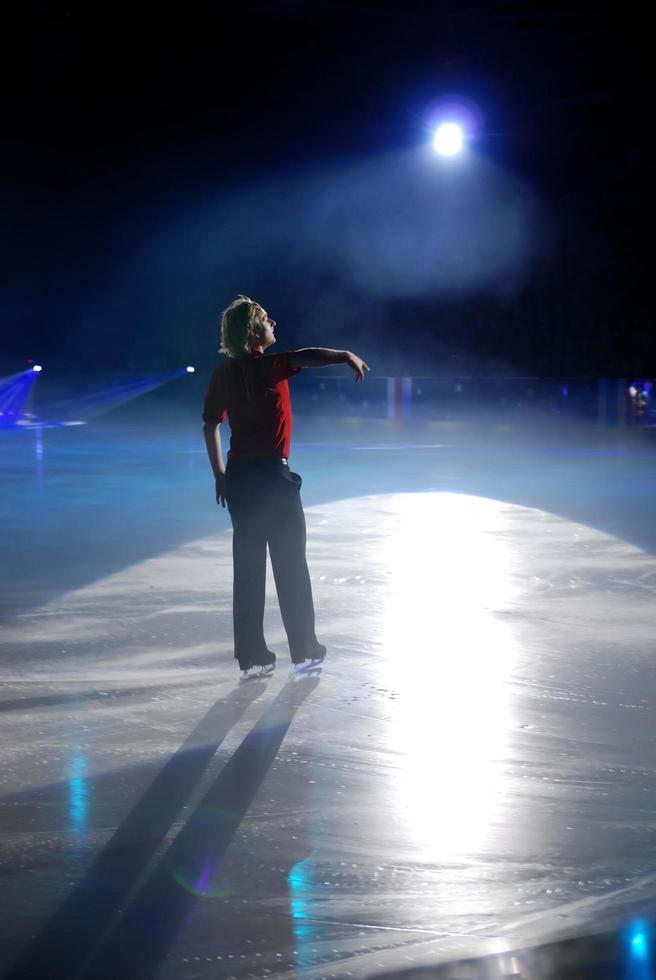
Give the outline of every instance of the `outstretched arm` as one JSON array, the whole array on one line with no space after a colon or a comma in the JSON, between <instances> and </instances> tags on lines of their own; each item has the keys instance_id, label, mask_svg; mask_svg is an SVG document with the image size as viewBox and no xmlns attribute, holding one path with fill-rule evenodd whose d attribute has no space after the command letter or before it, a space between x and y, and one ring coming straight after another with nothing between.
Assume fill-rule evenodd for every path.
<instances>
[{"instance_id":1,"label":"outstretched arm","mask_svg":"<svg viewBox=\"0 0 656 980\"><path fill-rule=\"evenodd\" d=\"M222 448L219 424L204 423L203 428L203 433L209 461L215 478L216 490L216 502L225 508L226 503L225 498L225 468L222 453Z\"/></svg>"},{"instance_id":2,"label":"outstretched arm","mask_svg":"<svg viewBox=\"0 0 656 980\"><path fill-rule=\"evenodd\" d=\"M300 367L317 368L346 362L354 372L356 381L362 381L365 373L370 370L368 366L361 358L349 351L320 348L307 348L292 352L289 356L290 364L294 367Z\"/></svg>"}]
</instances>

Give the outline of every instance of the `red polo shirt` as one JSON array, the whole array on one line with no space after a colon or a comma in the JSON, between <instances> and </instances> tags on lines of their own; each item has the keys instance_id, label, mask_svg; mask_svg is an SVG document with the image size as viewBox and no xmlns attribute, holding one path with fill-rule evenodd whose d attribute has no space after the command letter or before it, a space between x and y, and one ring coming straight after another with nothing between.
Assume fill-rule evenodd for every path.
<instances>
[{"instance_id":1,"label":"red polo shirt","mask_svg":"<svg viewBox=\"0 0 656 980\"><path fill-rule=\"evenodd\" d=\"M287 379L302 369L289 364L290 351L268 357L256 352L249 356L229 359L216 367L210 379L204 405L203 421L210 424L219 424L228 417L231 429L231 438L228 458L289 458L292 423L291 404Z\"/></svg>"}]
</instances>

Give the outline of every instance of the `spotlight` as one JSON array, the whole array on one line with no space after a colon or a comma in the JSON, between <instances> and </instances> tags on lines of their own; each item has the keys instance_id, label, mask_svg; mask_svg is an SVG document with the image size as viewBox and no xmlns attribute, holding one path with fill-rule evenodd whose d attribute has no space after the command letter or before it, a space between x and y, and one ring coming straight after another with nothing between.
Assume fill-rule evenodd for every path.
<instances>
[{"instance_id":1,"label":"spotlight","mask_svg":"<svg viewBox=\"0 0 656 980\"><path fill-rule=\"evenodd\" d=\"M464 151L477 142L483 128L483 118L479 106L465 95L455 93L441 96L427 106L425 118L426 122L426 132L431 135L434 150L441 156L446 157L454 156Z\"/></svg>"},{"instance_id":2,"label":"spotlight","mask_svg":"<svg viewBox=\"0 0 656 980\"><path fill-rule=\"evenodd\" d=\"M451 156L456 154L462 150L464 145L464 134L461 126L453 122L446 122L439 125L435 133L433 141L433 145L438 154L445 156Z\"/></svg>"},{"instance_id":3,"label":"spotlight","mask_svg":"<svg viewBox=\"0 0 656 980\"><path fill-rule=\"evenodd\" d=\"M195 367L191 366L187 366L186 368L186 372L191 374L195 372Z\"/></svg>"},{"instance_id":4,"label":"spotlight","mask_svg":"<svg viewBox=\"0 0 656 980\"><path fill-rule=\"evenodd\" d=\"M43 369L41 365L37 364L36 364L32 366L32 371L38 373L42 372Z\"/></svg>"}]
</instances>

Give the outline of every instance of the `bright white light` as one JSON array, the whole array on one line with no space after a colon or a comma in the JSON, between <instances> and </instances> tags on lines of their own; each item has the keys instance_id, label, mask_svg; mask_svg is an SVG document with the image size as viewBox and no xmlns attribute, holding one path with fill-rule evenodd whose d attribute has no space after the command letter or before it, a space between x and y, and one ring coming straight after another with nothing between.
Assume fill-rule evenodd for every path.
<instances>
[{"instance_id":1,"label":"bright white light","mask_svg":"<svg viewBox=\"0 0 656 980\"><path fill-rule=\"evenodd\" d=\"M41 365L35 364L32 369L33 373L34 372L40 373L43 369Z\"/></svg>"},{"instance_id":2,"label":"bright white light","mask_svg":"<svg viewBox=\"0 0 656 980\"><path fill-rule=\"evenodd\" d=\"M464 142L464 137L462 128L455 123L443 123L437 129L434 136L433 143L435 149L440 155L447 156L455 155L463 148Z\"/></svg>"},{"instance_id":3,"label":"bright white light","mask_svg":"<svg viewBox=\"0 0 656 980\"><path fill-rule=\"evenodd\" d=\"M187 366L186 368L186 372L189 373L193 373L195 372L195 368L192 366Z\"/></svg>"},{"instance_id":4,"label":"bright white light","mask_svg":"<svg viewBox=\"0 0 656 980\"><path fill-rule=\"evenodd\" d=\"M517 646L503 618L494 615L494 610L508 608L513 596L509 548L498 532L503 522L502 511L495 501L446 493L427 493L390 497L391 518L384 544L384 566L389 570L381 623L381 638L386 658L381 664L381 676L398 696L390 720L390 748L404 760L395 778L399 818L430 860L457 860L459 855L474 851L488 832L504 791L503 760L509 721L509 673ZM417 651L412 663L406 652Z\"/></svg>"}]
</instances>

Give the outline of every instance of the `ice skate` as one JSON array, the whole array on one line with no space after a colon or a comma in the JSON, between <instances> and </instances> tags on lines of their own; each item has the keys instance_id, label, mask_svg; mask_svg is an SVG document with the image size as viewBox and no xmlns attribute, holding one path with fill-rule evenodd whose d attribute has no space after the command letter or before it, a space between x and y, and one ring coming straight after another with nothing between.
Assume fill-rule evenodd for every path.
<instances>
[{"instance_id":1,"label":"ice skate","mask_svg":"<svg viewBox=\"0 0 656 980\"><path fill-rule=\"evenodd\" d=\"M275 669L276 659L276 654L267 650L265 654L248 661L240 660L239 667L242 674L241 679L243 681L260 678L265 678L273 673Z\"/></svg>"},{"instance_id":2,"label":"ice skate","mask_svg":"<svg viewBox=\"0 0 656 980\"><path fill-rule=\"evenodd\" d=\"M320 673L327 651L325 646L317 643L316 647L313 650L311 656L301 659L293 660L290 672L291 676L314 674Z\"/></svg>"}]
</instances>

